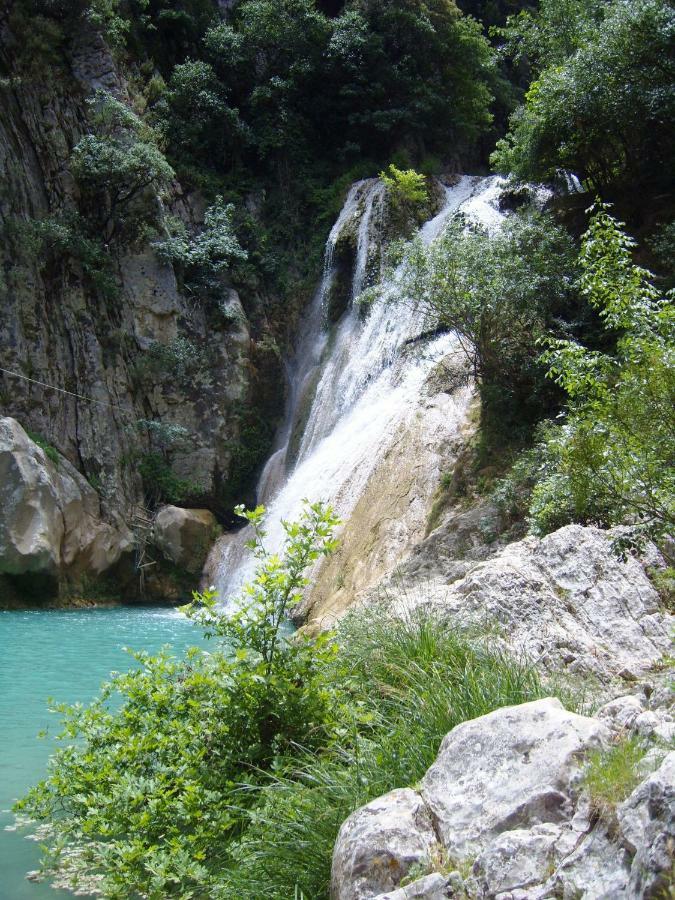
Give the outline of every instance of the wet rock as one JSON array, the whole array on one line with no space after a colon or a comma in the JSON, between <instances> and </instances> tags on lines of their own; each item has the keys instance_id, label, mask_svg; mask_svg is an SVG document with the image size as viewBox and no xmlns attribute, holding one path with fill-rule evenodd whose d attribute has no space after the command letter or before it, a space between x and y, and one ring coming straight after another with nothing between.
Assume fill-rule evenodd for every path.
<instances>
[{"instance_id":1,"label":"wet rock","mask_svg":"<svg viewBox=\"0 0 675 900\"><path fill-rule=\"evenodd\" d=\"M413 866L428 860L437 842L430 813L419 794L410 789L397 789L354 812L342 825L335 846L332 865L331 900L364 900L395 889Z\"/></svg>"},{"instance_id":2,"label":"wet rock","mask_svg":"<svg viewBox=\"0 0 675 900\"><path fill-rule=\"evenodd\" d=\"M54 576L65 574L87 574L97 576L111 568L132 545L130 532L120 524L114 525L102 521L98 494L66 459L59 456L53 459L27 435L23 428L13 418L0 418L0 539L0 573L12 576L20 576L33 573Z\"/></svg>"},{"instance_id":3,"label":"wet rock","mask_svg":"<svg viewBox=\"0 0 675 900\"><path fill-rule=\"evenodd\" d=\"M197 574L201 573L210 549L221 530L214 516L209 510L199 509L184 509L169 505L161 508L156 515L153 528L153 542L171 562L190 573Z\"/></svg>"}]
</instances>

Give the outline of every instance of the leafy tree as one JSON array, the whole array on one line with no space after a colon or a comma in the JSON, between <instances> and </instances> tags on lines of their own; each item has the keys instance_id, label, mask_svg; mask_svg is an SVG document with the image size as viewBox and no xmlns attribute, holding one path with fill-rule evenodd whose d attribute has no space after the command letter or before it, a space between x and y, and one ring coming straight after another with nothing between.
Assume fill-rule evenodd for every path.
<instances>
[{"instance_id":1,"label":"leafy tree","mask_svg":"<svg viewBox=\"0 0 675 900\"><path fill-rule=\"evenodd\" d=\"M196 56L199 52L200 42L206 31L218 20L217 4L210 0L125 0L124 4L130 25L127 41L127 49L134 58L142 60L148 56L165 76L170 74L172 67Z\"/></svg>"},{"instance_id":2,"label":"leafy tree","mask_svg":"<svg viewBox=\"0 0 675 900\"><path fill-rule=\"evenodd\" d=\"M527 92L525 104L514 113L509 135L498 143L492 162L501 171L510 172L523 179L551 178L559 168L573 170L595 190L605 190L610 184L652 181L668 183L673 167L675 100L672 44L675 20L672 6L664 0L639 0L629 3L618 0L605 4L579 0L548 0L538 17L523 13L508 29L512 43L520 41L518 52L531 54L540 73Z\"/></svg>"},{"instance_id":3,"label":"leafy tree","mask_svg":"<svg viewBox=\"0 0 675 900\"><path fill-rule=\"evenodd\" d=\"M64 717L64 736L72 742L53 757L47 778L18 803L18 810L50 823L52 863L76 883L102 887L106 896L195 897L210 889L227 861L227 846L241 828L245 809L253 794L242 787L270 769L276 758L299 741L309 749L330 741L336 724L338 695L325 674L336 653L330 637L287 639L284 615L303 591L307 566L336 546L331 533L338 521L328 506L308 504L298 522L286 524L286 543L281 556L265 553L262 507L248 513L238 509L254 530L251 546L259 562L257 573L233 611L217 610L213 589L197 595L188 612L218 641L211 653L192 647L184 661L173 659L167 651L156 656L134 653L140 667L111 679L91 706L57 707Z\"/></svg>"},{"instance_id":4,"label":"leafy tree","mask_svg":"<svg viewBox=\"0 0 675 900\"><path fill-rule=\"evenodd\" d=\"M168 185L173 177L173 170L157 145L152 131L123 103L108 93L100 91L90 102L90 123L93 131L81 139L74 149L71 160L72 171L85 197L90 219L97 223L106 241L130 242L137 238L146 224L157 221L156 193Z\"/></svg>"},{"instance_id":5,"label":"leafy tree","mask_svg":"<svg viewBox=\"0 0 675 900\"><path fill-rule=\"evenodd\" d=\"M196 60L183 63L174 68L158 114L161 128L173 152L183 164L196 164L221 170L231 166L248 139L248 130L240 118L238 110L229 104L229 89L217 76L212 66L208 62Z\"/></svg>"},{"instance_id":6,"label":"leafy tree","mask_svg":"<svg viewBox=\"0 0 675 900\"><path fill-rule=\"evenodd\" d=\"M674 315L671 297L661 297L651 284L652 274L632 263L631 250L634 245L604 205L597 206L584 240L581 256L583 290L590 303L598 309L606 327L619 334L616 356L591 351L576 342L550 339L543 358L549 367L549 376L562 386L569 398L566 424L549 430L545 447L550 458L547 470L533 491L530 513L534 531L545 532L567 520L595 521L607 526L628 522L653 535L671 532L675 521L675 415Z\"/></svg>"},{"instance_id":7,"label":"leafy tree","mask_svg":"<svg viewBox=\"0 0 675 900\"><path fill-rule=\"evenodd\" d=\"M491 121L489 110L494 73L490 51L477 23L461 15L454 3L443 0L425 3L405 0L360 0L350 4L343 16L336 20L329 49L330 73L338 89L333 109L334 132L347 128L346 138L353 147L353 155L360 153L378 157L395 147L408 145L417 156L453 145L456 150L471 145Z\"/></svg>"},{"instance_id":8,"label":"leafy tree","mask_svg":"<svg viewBox=\"0 0 675 900\"><path fill-rule=\"evenodd\" d=\"M496 234L457 220L427 249L419 240L413 241L403 259L400 289L402 300L424 311L430 329L451 329L457 336L480 387L485 437L498 433L504 438L522 436L552 403L552 397L546 388L543 368L538 361L536 342L556 320L575 312L575 258L571 238L546 215L523 214L510 217Z\"/></svg>"}]
</instances>

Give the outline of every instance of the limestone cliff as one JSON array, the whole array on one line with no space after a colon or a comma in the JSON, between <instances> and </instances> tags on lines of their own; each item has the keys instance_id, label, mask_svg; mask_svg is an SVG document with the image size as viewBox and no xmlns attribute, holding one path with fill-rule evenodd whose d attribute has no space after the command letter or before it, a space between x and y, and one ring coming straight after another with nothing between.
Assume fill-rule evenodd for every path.
<instances>
[{"instance_id":1,"label":"limestone cliff","mask_svg":"<svg viewBox=\"0 0 675 900\"><path fill-rule=\"evenodd\" d=\"M151 245L151 235L124 244L103 244L103 260L88 261L83 250L62 237L67 224L87 211L72 169L73 149L88 129L87 99L102 88L131 107L134 99L123 72L100 34L85 22L51 49L49 58L32 53L25 20L18 27L10 4L0 19L0 368L0 414L12 417L64 455L100 494L104 518L121 514L126 519L155 492L154 478L175 479L186 499L224 515L232 504L227 482L238 455L242 416L261 382L256 372L272 371L272 403L281 386L274 355L257 349L245 307L256 309L257 329L264 317L258 297L244 298L244 305L225 271L216 303L202 305L181 288L171 263L160 260ZM191 232L199 228L204 204L173 182L166 197L167 211ZM167 499L159 489L151 499Z\"/></svg>"}]
</instances>

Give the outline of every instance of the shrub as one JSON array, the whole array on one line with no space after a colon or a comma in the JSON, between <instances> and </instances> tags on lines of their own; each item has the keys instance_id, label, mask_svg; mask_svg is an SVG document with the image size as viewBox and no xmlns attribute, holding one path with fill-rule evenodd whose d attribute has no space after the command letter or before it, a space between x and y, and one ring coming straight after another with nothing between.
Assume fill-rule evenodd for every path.
<instances>
[{"instance_id":1,"label":"shrub","mask_svg":"<svg viewBox=\"0 0 675 900\"><path fill-rule=\"evenodd\" d=\"M589 790L593 810L609 824L613 823L616 807L626 799L645 777L640 767L648 749L647 743L636 737L623 737L609 748L594 751L590 756L584 775L584 786Z\"/></svg>"},{"instance_id":2,"label":"shrub","mask_svg":"<svg viewBox=\"0 0 675 900\"><path fill-rule=\"evenodd\" d=\"M57 466L59 465L61 457L58 450L44 438L40 435L34 432L26 430L26 433L31 440L44 451L46 456Z\"/></svg>"},{"instance_id":3,"label":"shrub","mask_svg":"<svg viewBox=\"0 0 675 900\"><path fill-rule=\"evenodd\" d=\"M11 223L9 233L15 232L18 238L20 252L41 266L66 265L66 260L79 267L87 282L104 296L110 298L116 297L119 289L111 263L110 257L105 251L100 241L88 234L88 225L82 217L71 212L65 212L59 215L50 216L45 218Z\"/></svg>"},{"instance_id":4,"label":"shrub","mask_svg":"<svg viewBox=\"0 0 675 900\"><path fill-rule=\"evenodd\" d=\"M412 169L406 170L398 169L394 164L390 164L387 171L380 172L380 177L384 182L395 202L411 204L413 207L425 204L428 199L428 194L425 177Z\"/></svg>"},{"instance_id":5,"label":"shrub","mask_svg":"<svg viewBox=\"0 0 675 900\"><path fill-rule=\"evenodd\" d=\"M195 497L203 492L202 486L195 482L178 476L173 470L168 453L160 451L149 451L142 454L136 459L137 469L143 483L146 504L152 509L160 503L177 504L185 503L190 497Z\"/></svg>"},{"instance_id":6,"label":"shrub","mask_svg":"<svg viewBox=\"0 0 675 900\"><path fill-rule=\"evenodd\" d=\"M227 267L238 261L246 261L248 254L241 246L237 238L234 225L234 205L225 204L222 197L217 197L215 203L206 209L202 228L196 235L188 236L185 226L179 222L173 222L173 233L163 240L155 242L153 246L159 257L182 267L187 280L198 281L207 281Z\"/></svg>"},{"instance_id":7,"label":"shrub","mask_svg":"<svg viewBox=\"0 0 675 900\"><path fill-rule=\"evenodd\" d=\"M115 898L127 896L281 898L292 896L327 898L332 848L341 822L358 806L393 787L415 783L434 759L443 736L453 725L496 708L543 696L535 671L420 614L394 621L380 608L348 616L337 635L288 635L285 617L307 584L306 567L334 549L335 514L323 504L307 504L298 522L284 523L286 542L279 555L265 551L264 509L237 510L253 531L249 545L259 563L253 580L225 612L216 606L213 588L196 595L187 611L216 643L210 653L193 647L184 660L135 653L139 668L113 678L90 707L58 707L65 717L63 737L71 741L52 758L47 778L16 805L19 812L49 823L49 873L59 870L66 880Z\"/></svg>"},{"instance_id":8,"label":"shrub","mask_svg":"<svg viewBox=\"0 0 675 900\"><path fill-rule=\"evenodd\" d=\"M553 404L555 393L546 387L544 367L540 364L536 343L556 321L574 312L576 297L576 261L571 238L546 215L524 213L511 216L495 234L455 219L434 244L426 248L420 240L414 240L404 255L399 292L400 300L424 311L429 330L442 328L454 331L480 385L484 439L508 443L522 437Z\"/></svg>"},{"instance_id":9,"label":"shrub","mask_svg":"<svg viewBox=\"0 0 675 900\"><path fill-rule=\"evenodd\" d=\"M110 898L136 895L202 897L226 862L227 846L242 825L244 808L251 799L240 783L259 778L299 739L309 747L322 743L334 728L336 692L321 673L335 655L329 639L286 639L284 613L305 585L304 568L333 547L331 532L337 520L329 509L317 503L307 507L298 522L286 524L287 541L281 556L266 556L261 543L264 534L261 508L245 515L253 529L258 571L241 599L241 607L227 616L215 609L213 591L197 594L189 612L218 640L211 653L192 647L184 661L172 658L166 650L154 658L144 653L133 654L140 666L125 674L114 676L91 706L57 707L64 717L63 737L72 741L52 758L48 776L17 805L19 811L50 822L51 863L73 882L98 887Z\"/></svg>"},{"instance_id":10,"label":"shrub","mask_svg":"<svg viewBox=\"0 0 675 900\"><path fill-rule=\"evenodd\" d=\"M606 328L619 335L615 356L588 349L573 341L549 339L543 359L549 366L549 376L560 384L569 396L566 422L547 436L547 450L554 461L549 473L535 486L530 512L534 531L545 532L561 517L610 525L630 522L642 531L657 536L671 531L675 520L675 477L671 463L675 455L675 371L672 303L651 285L651 273L632 264L630 250L634 245L604 205L597 206L584 238L581 256L583 292L600 315Z\"/></svg>"},{"instance_id":11,"label":"shrub","mask_svg":"<svg viewBox=\"0 0 675 900\"><path fill-rule=\"evenodd\" d=\"M104 91L99 91L89 103L92 132L84 136L75 147L71 160L72 171L85 196L90 216L97 224L107 241L130 243L137 239L147 225L157 223L158 215L156 193L168 185L174 177L173 170L157 145L153 132L123 103Z\"/></svg>"}]
</instances>

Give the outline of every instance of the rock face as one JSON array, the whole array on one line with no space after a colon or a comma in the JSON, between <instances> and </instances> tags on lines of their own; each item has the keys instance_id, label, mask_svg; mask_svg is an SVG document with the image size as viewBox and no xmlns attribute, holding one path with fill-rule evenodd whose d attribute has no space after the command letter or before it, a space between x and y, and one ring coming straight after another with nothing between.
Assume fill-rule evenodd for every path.
<instances>
[{"instance_id":1,"label":"rock face","mask_svg":"<svg viewBox=\"0 0 675 900\"><path fill-rule=\"evenodd\" d=\"M437 844L437 840L430 812L420 796L411 789L398 789L359 809L346 820L339 832L333 862L331 896L337 900L361 900L395 888L414 864L429 858Z\"/></svg>"},{"instance_id":2,"label":"rock face","mask_svg":"<svg viewBox=\"0 0 675 900\"><path fill-rule=\"evenodd\" d=\"M660 609L659 598L639 561L631 557L621 561L612 548L612 535L597 528L569 525L541 539L530 537L508 546L491 559L475 566L462 578L448 585L438 575L406 596L405 602L393 601L398 609L422 606L435 610L446 622L489 625L512 650L525 655L547 672L565 672L594 677L605 684L620 679L637 680L670 649L673 618Z\"/></svg>"},{"instance_id":3,"label":"rock face","mask_svg":"<svg viewBox=\"0 0 675 900\"><path fill-rule=\"evenodd\" d=\"M226 282L211 304L196 303L182 292L171 265L161 261L148 244L131 247L106 246L101 250L115 285L114 292L104 290L85 270L75 251L35 249L29 235L36 226L61 229L89 212L71 172L70 155L87 128L87 98L102 88L131 105L130 91L103 39L82 19L59 47L63 66L50 59L48 78L40 68L44 60L22 57L22 34L14 34L10 14L0 24L0 176L3 186L0 208L0 366L71 394L58 391L0 372L0 398L3 412L49 440L78 470L101 486L104 503L127 517L144 496L138 464L144 455L163 451L153 431L143 427L146 422L187 429L187 439L170 460L176 476L189 480L200 503L229 516L233 504L227 486L242 427L242 407L247 404L266 417L257 400L267 391L279 406L283 383L273 351L256 350L255 369L251 368L251 333L265 329L265 311L257 295L245 298L248 317L236 292ZM191 231L200 227L199 201L184 197L176 183L166 203ZM94 399L94 404L76 399L72 393Z\"/></svg>"},{"instance_id":4,"label":"rock face","mask_svg":"<svg viewBox=\"0 0 675 900\"><path fill-rule=\"evenodd\" d=\"M0 574L11 577L38 574L57 579L62 576L83 574L100 575L116 564L132 547L131 533L119 522L113 525L102 520L98 494L67 460L61 457L54 460L32 440L14 419L0 417L0 505L2 512L0 519Z\"/></svg>"},{"instance_id":5,"label":"rock face","mask_svg":"<svg viewBox=\"0 0 675 900\"><path fill-rule=\"evenodd\" d=\"M332 900L403 900L414 897L426 900L457 896L506 900L543 900L554 897L571 898L655 897L671 883L675 830L675 754L671 753L616 810L616 821L608 824L592 810L581 776L588 753L608 743L611 731L603 721L567 712L557 699L547 699L499 710L455 728L444 739L437 760L426 773L418 792L396 790L358 810L344 823L335 846L332 875ZM430 874L392 891L413 866Z\"/></svg>"},{"instance_id":6,"label":"rock face","mask_svg":"<svg viewBox=\"0 0 675 900\"><path fill-rule=\"evenodd\" d=\"M158 512L154 521L153 538L154 543L170 561L190 573L197 575L201 573L209 551L220 530L214 515L208 510L184 509L173 506L164 506Z\"/></svg>"}]
</instances>

